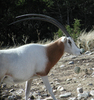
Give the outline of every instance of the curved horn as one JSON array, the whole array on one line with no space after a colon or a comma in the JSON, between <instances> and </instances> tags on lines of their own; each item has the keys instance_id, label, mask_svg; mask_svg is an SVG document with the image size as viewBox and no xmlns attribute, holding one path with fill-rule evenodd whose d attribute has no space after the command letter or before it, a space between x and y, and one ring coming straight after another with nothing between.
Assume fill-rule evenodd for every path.
<instances>
[{"instance_id":1,"label":"curved horn","mask_svg":"<svg viewBox=\"0 0 94 100\"><path fill-rule=\"evenodd\" d=\"M10 24L11 25L22 21L29 20L39 20L46 21L53 24L62 30L63 33L64 31L64 34L68 37L70 37L69 33L68 33L62 24L55 19L46 15L40 14L26 14L18 16L16 18L28 17L30 18L27 18L21 19ZM29 16L33 16L34 17L29 17ZM36 16L38 17L35 17ZM42 17L42 18L41 19L41 17Z\"/></svg>"}]
</instances>

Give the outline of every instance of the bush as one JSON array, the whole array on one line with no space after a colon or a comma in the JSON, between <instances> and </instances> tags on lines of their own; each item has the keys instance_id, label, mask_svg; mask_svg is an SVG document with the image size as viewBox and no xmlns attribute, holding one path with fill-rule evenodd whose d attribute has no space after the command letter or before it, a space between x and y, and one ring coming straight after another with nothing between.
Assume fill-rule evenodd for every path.
<instances>
[{"instance_id":1,"label":"bush","mask_svg":"<svg viewBox=\"0 0 94 100\"><path fill-rule=\"evenodd\" d=\"M74 22L71 28L70 25L66 25L66 29L70 35L74 40L76 40L80 34L81 29L79 28L81 27L80 20L76 19L74 19ZM59 29L57 33L58 34L54 34L59 36L57 37L61 37L62 35L62 31Z\"/></svg>"},{"instance_id":2,"label":"bush","mask_svg":"<svg viewBox=\"0 0 94 100\"><path fill-rule=\"evenodd\" d=\"M91 51L90 50L94 49L94 31L87 32L85 31L83 32L82 33L77 39L77 46L80 48L82 48L86 51L87 50Z\"/></svg>"},{"instance_id":3,"label":"bush","mask_svg":"<svg viewBox=\"0 0 94 100\"><path fill-rule=\"evenodd\" d=\"M80 34L81 29L79 28L81 27L80 20L76 19L74 19L74 21L73 28L72 28L68 25L66 25L66 28L71 37L75 40L77 39Z\"/></svg>"}]
</instances>

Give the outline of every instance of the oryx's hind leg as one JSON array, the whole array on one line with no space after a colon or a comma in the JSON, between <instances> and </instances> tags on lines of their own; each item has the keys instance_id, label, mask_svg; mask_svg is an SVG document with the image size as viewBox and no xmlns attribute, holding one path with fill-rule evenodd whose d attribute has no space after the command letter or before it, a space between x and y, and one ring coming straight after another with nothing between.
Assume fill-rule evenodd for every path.
<instances>
[{"instance_id":1,"label":"oryx's hind leg","mask_svg":"<svg viewBox=\"0 0 94 100\"><path fill-rule=\"evenodd\" d=\"M33 79L28 80L30 81L26 81L25 90L25 100L28 100L28 98L30 91L31 83Z\"/></svg>"},{"instance_id":2,"label":"oryx's hind leg","mask_svg":"<svg viewBox=\"0 0 94 100\"><path fill-rule=\"evenodd\" d=\"M43 77L42 78L42 79L46 87L53 99L53 100L57 100L56 99L54 95L51 87L49 83L48 78L49 77L45 76Z\"/></svg>"}]
</instances>

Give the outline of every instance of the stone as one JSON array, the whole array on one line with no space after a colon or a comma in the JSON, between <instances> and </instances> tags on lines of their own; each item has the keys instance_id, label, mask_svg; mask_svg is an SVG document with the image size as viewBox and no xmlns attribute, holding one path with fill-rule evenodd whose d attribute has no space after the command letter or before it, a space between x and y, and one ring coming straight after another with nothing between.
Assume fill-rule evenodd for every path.
<instances>
[{"instance_id":1,"label":"stone","mask_svg":"<svg viewBox=\"0 0 94 100\"><path fill-rule=\"evenodd\" d=\"M53 93L56 93L58 91L54 90L53 89Z\"/></svg>"},{"instance_id":2,"label":"stone","mask_svg":"<svg viewBox=\"0 0 94 100\"><path fill-rule=\"evenodd\" d=\"M88 69L84 69L85 74L88 74Z\"/></svg>"},{"instance_id":3,"label":"stone","mask_svg":"<svg viewBox=\"0 0 94 100\"><path fill-rule=\"evenodd\" d=\"M80 49L83 54L85 52L84 48L82 48Z\"/></svg>"},{"instance_id":4,"label":"stone","mask_svg":"<svg viewBox=\"0 0 94 100\"><path fill-rule=\"evenodd\" d=\"M8 100L14 100L15 96L13 94L12 96L8 96Z\"/></svg>"},{"instance_id":5,"label":"stone","mask_svg":"<svg viewBox=\"0 0 94 100\"><path fill-rule=\"evenodd\" d=\"M7 84L6 86L6 83L3 83L1 87L2 88L6 88Z\"/></svg>"},{"instance_id":6,"label":"stone","mask_svg":"<svg viewBox=\"0 0 94 100\"><path fill-rule=\"evenodd\" d=\"M10 95L7 94L2 95L3 98L6 98Z\"/></svg>"},{"instance_id":7,"label":"stone","mask_svg":"<svg viewBox=\"0 0 94 100\"><path fill-rule=\"evenodd\" d=\"M91 76L94 77L94 75Z\"/></svg>"},{"instance_id":8,"label":"stone","mask_svg":"<svg viewBox=\"0 0 94 100\"><path fill-rule=\"evenodd\" d=\"M91 51L86 51L85 54L89 54L90 52Z\"/></svg>"},{"instance_id":9,"label":"stone","mask_svg":"<svg viewBox=\"0 0 94 100\"><path fill-rule=\"evenodd\" d=\"M71 81L73 79L67 79L67 81Z\"/></svg>"},{"instance_id":10,"label":"stone","mask_svg":"<svg viewBox=\"0 0 94 100\"><path fill-rule=\"evenodd\" d=\"M92 55L91 51L89 54L86 55Z\"/></svg>"},{"instance_id":11,"label":"stone","mask_svg":"<svg viewBox=\"0 0 94 100\"><path fill-rule=\"evenodd\" d=\"M92 75L94 75L94 72L92 72Z\"/></svg>"},{"instance_id":12,"label":"stone","mask_svg":"<svg viewBox=\"0 0 94 100\"><path fill-rule=\"evenodd\" d=\"M89 63L87 63L86 66L89 66Z\"/></svg>"},{"instance_id":13,"label":"stone","mask_svg":"<svg viewBox=\"0 0 94 100\"><path fill-rule=\"evenodd\" d=\"M22 89L20 89L15 92L18 94L20 94L24 92L24 90Z\"/></svg>"},{"instance_id":14,"label":"stone","mask_svg":"<svg viewBox=\"0 0 94 100\"><path fill-rule=\"evenodd\" d=\"M58 86L57 90L58 90L63 86Z\"/></svg>"},{"instance_id":15,"label":"stone","mask_svg":"<svg viewBox=\"0 0 94 100\"><path fill-rule=\"evenodd\" d=\"M91 96L94 96L94 90L91 90L90 93Z\"/></svg>"},{"instance_id":16,"label":"stone","mask_svg":"<svg viewBox=\"0 0 94 100\"><path fill-rule=\"evenodd\" d=\"M94 98L91 98L91 100L94 100Z\"/></svg>"},{"instance_id":17,"label":"stone","mask_svg":"<svg viewBox=\"0 0 94 100\"><path fill-rule=\"evenodd\" d=\"M79 74L80 70L80 67L75 66L77 67L74 68L74 72L77 74Z\"/></svg>"},{"instance_id":18,"label":"stone","mask_svg":"<svg viewBox=\"0 0 94 100\"><path fill-rule=\"evenodd\" d=\"M60 86L56 89L60 91L65 91L64 87Z\"/></svg>"},{"instance_id":19,"label":"stone","mask_svg":"<svg viewBox=\"0 0 94 100\"><path fill-rule=\"evenodd\" d=\"M16 95L16 99L18 100L23 98L22 97L18 95Z\"/></svg>"},{"instance_id":20,"label":"stone","mask_svg":"<svg viewBox=\"0 0 94 100\"><path fill-rule=\"evenodd\" d=\"M75 62L71 61L67 64L75 64L73 63Z\"/></svg>"},{"instance_id":21,"label":"stone","mask_svg":"<svg viewBox=\"0 0 94 100\"><path fill-rule=\"evenodd\" d=\"M91 69L94 71L94 68Z\"/></svg>"},{"instance_id":22,"label":"stone","mask_svg":"<svg viewBox=\"0 0 94 100\"><path fill-rule=\"evenodd\" d=\"M42 100L53 100L53 98L52 97L48 97L44 99Z\"/></svg>"},{"instance_id":23,"label":"stone","mask_svg":"<svg viewBox=\"0 0 94 100\"><path fill-rule=\"evenodd\" d=\"M65 65L61 65L60 68L66 67L65 66Z\"/></svg>"},{"instance_id":24,"label":"stone","mask_svg":"<svg viewBox=\"0 0 94 100\"><path fill-rule=\"evenodd\" d=\"M73 55L72 54L71 59L74 59L78 57Z\"/></svg>"},{"instance_id":25,"label":"stone","mask_svg":"<svg viewBox=\"0 0 94 100\"><path fill-rule=\"evenodd\" d=\"M61 89L60 87L60 91L64 91L66 90L62 87Z\"/></svg>"},{"instance_id":26,"label":"stone","mask_svg":"<svg viewBox=\"0 0 94 100\"><path fill-rule=\"evenodd\" d=\"M59 95L60 98L65 98L71 96L71 92L69 92Z\"/></svg>"},{"instance_id":27,"label":"stone","mask_svg":"<svg viewBox=\"0 0 94 100\"><path fill-rule=\"evenodd\" d=\"M88 86L93 86L93 83L89 83L89 84L86 85Z\"/></svg>"},{"instance_id":28,"label":"stone","mask_svg":"<svg viewBox=\"0 0 94 100\"><path fill-rule=\"evenodd\" d=\"M10 89L9 92L11 92L16 91L14 89Z\"/></svg>"},{"instance_id":29,"label":"stone","mask_svg":"<svg viewBox=\"0 0 94 100\"><path fill-rule=\"evenodd\" d=\"M60 83L58 82L54 83L57 85L60 85Z\"/></svg>"},{"instance_id":30,"label":"stone","mask_svg":"<svg viewBox=\"0 0 94 100\"><path fill-rule=\"evenodd\" d=\"M35 97L33 95L29 98L31 99L35 99Z\"/></svg>"},{"instance_id":31,"label":"stone","mask_svg":"<svg viewBox=\"0 0 94 100\"><path fill-rule=\"evenodd\" d=\"M87 99L88 98L90 93L85 91L86 92L80 93L76 96L78 96L78 100L83 99L81 98Z\"/></svg>"},{"instance_id":32,"label":"stone","mask_svg":"<svg viewBox=\"0 0 94 100\"><path fill-rule=\"evenodd\" d=\"M46 97L50 96L50 94L42 94L42 97Z\"/></svg>"},{"instance_id":33,"label":"stone","mask_svg":"<svg viewBox=\"0 0 94 100\"><path fill-rule=\"evenodd\" d=\"M67 100L77 100L77 98L75 97L71 97Z\"/></svg>"},{"instance_id":34,"label":"stone","mask_svg":"<svg viewBox=\"0 0 94 100\"><path fill-rule=\"evenodd\" d=\"M78 87L77 89L77 93L83 93L83 88L82 87Z\"/></svg>"}]
</instances>

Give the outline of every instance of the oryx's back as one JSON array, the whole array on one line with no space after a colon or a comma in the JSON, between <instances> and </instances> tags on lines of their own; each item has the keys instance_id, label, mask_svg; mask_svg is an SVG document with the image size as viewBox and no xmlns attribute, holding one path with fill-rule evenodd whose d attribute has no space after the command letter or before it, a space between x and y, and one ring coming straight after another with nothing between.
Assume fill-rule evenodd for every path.
<instances>
[{"instance_id":1,"label":"oryx's back","mask_svg":"<svg viewBox=\"0 0 94 100\"><path fill-rule=\"evenodd\" d=\"M35 74L37 73L35 72L40 72L45 69L45 66L47 62L46 51L46 50L45 46L37 44L27 44L29 45L25 45L14 49L2 50L0 52L0 56L3 56L0 59L0 67L1 65L0 69L3 68L4 70L3 72L6 74L11 74L11 76L15 79L14 81L20 80L25 81L29 79Z\"/></svg>"}]
</instances>

